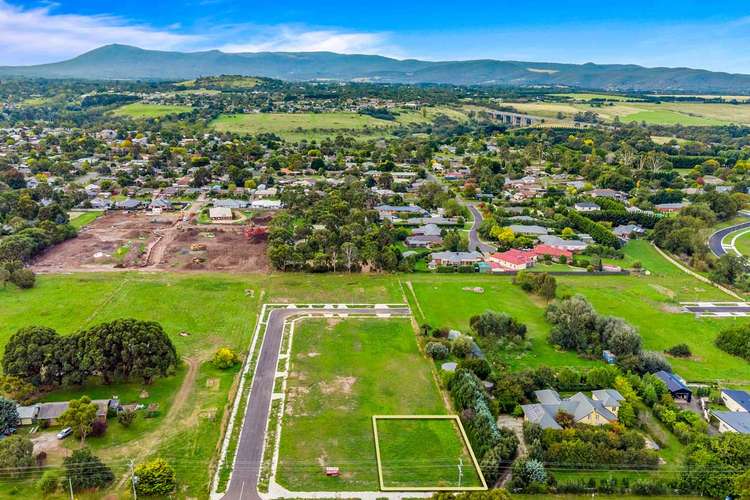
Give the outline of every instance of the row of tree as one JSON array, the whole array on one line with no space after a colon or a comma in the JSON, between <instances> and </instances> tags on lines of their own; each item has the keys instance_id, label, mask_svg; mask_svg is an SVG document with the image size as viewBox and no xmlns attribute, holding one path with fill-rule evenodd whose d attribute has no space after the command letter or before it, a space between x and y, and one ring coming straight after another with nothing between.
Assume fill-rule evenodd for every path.
<instances>
[{"instance_id":1,"label":"row of tree","mask_svg":"<svg viewBox=\"0 0 750 500\"><path fill-rule=\"evenodd\" d=\"M123 380L138 378L148 385L155 377L167 375L173 371L177 363L177 355L174 345L159 323L132 319L119 319L63 336L52 329L39 326L24 327L11 336L6 345L2 362L4 373L30 382L36 386L49 386L81 384L91 376L100 376L105 384L117 379Z\"/></svg>"}]
</instances>

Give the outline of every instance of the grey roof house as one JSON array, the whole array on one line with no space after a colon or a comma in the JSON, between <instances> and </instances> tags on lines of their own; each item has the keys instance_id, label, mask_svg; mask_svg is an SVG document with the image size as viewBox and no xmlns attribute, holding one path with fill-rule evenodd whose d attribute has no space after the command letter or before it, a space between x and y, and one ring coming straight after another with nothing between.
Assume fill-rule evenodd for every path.
<instances>
[{"instance_id":1,"label":"grey roof house","mask_svg":"<svg viewBox=\"0 0 750 500\"><path fill-rule=\"evenodd\" d=\"M525 420L539 424L544 429L561 429L555 418L560 411L571 415L576 423L591 425L603 425L616 422L620 403L624 398L615 389L607 389L593 393L593 399L580 392L566 399L562 399L557 392L551 389L534 391L539 403L526 405L522 405Z\"/></svg>"}]
</instances>

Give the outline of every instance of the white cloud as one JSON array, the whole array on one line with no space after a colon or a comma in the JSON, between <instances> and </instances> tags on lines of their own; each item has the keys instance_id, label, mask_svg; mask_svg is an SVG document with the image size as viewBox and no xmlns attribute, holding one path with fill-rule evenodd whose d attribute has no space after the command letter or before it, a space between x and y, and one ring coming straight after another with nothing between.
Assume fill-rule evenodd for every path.
<instances>
[{"instance_id":1,"label":"white cloud","mask_svg":"<svg viewBox=\"0 0 750 500\"><path fill-rule=\"evenodd\" d=\"M278 51L301 52L326 51L349 54L373 54L397 56L400 52L397 47L390 44L388 34L384 33L359 32L334 29L318 29L292 25L264 26L240 25L229 28L229 32L235 32L231 39L236 40L241 40L220 45L219 49L228 52L247 52Z\"/></svg>"},{"instance_id":2,"label":"white cloud","mask_svg":"<svg viewBox=\"0 0 750 500\"><path fill-rule=\"evenodd\" d=\"M84 52L106 44L117 43L134 45L145 48L166 49L175 49L189 47L202 42L204 37L177 33L173 31L156 29L148 26L131 23L122 18L106 15L96 15L90 16L54 13L53 6L26 9L9 4L4 0L0 0L0 65L25 65L57 61L78 55Z\"/></svg>"}]
</instances>

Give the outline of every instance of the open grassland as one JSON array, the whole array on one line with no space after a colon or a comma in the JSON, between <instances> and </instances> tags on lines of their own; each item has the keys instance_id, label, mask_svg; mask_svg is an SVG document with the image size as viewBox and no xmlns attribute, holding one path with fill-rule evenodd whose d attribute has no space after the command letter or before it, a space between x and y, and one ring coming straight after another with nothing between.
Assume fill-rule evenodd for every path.
<instances>
[{"instance_id":1,"label":"open grassland","mask_svg":"<svg viewBox=\"0 0 750 500\"><path fill-rule=\"evenodd\" d=\"M669 359L675 370L689 380L750 381L750 368L744 360L725 353L714 346L714 338L722 329L750 321L744 318L697 318L691 314L680 312L679 303L683 301L712 300L733 300L723 292L684 273L665 260L645 241L633 241L626 246L627 260L640 262L651 274L647 276L558 276L558 297L575 294L584 295L600 313L623 318L638 328L646 349L661 351L679 343L686 342L695 356L689 359ZM512 285L510 277L475 275L412 275L401 279L410 281L414 294L407 294L420 322L425 321L436 327L446 326L468 332L470 316L489 310L508 313L528 326L528 337L532 346L529 351L488 353L489 358L495 357L515 369L538 366L589 366L599 362L581 359L573 353L556 351L547 341L550 327L544 317L544 302ZM483 294L470 291L473 287L483 287Z\"/></svg>"},{"instance_id":2,"label":"open grassland","mask_svg":"<svg viewBox=\"0 0 750 500\"><path fill-rule=\"evenodd\" d=\"M174 342L183 363L174 375L157 380L149 387L135 381L102 386L94 379L87 386L62 389L45 396L45 400L68 400L85 394L95 398L109 398L116 394L123 403L156 403L159 408L158 415L147 420L141 412L129 429L110 419L108 432L100 438L88 438L87 443L119 476L126 473L128 460L132 458L137 462L157 454L167 459L176 469L182 490L186 496L203 498L207 495L211 464L215 456L236 370L219 371L207 361L219 346L228 346L243 353L247 348L258 307L257 277L239 278L229 276L120 273L91 274L40 276L34 289L23 291L10 287L0 290L0 349L18 328L30 325L41 325L54 328L64 334L105 321L126 317L159 321ZM0 482L0 491L18 490L24 499L33 494L33 476L20 480ZM48 452L50 466L58 466L66 448L77 448L78 442L72 439L59 443L65 447Z\"/></svg>"},{"instance_id":3,"label":"open grassland","mask_svg":"<svg viewBox=\"0 0 750 500\"><path fill-rule=\"evenodd\" d=\"M383 483L385 487L481 487L482 482L462 438L456 439L460 434L456 421L452 419L378 419L377 426ZM463 473L459 483L459 464Z\"/></svg>"},{"instance_id":4,"label":"open grassland","mask_svg":"<svg viewBox=\"0 0 750 500\"><path fill-rule=\"evenodd\" d=\"M683 124L681 125L706 126L727 125L732 123L745 124L750 123L750 106L727 104L668 102L660 103L628 102L621 102L611 105L596 105L572 103L508 103L521 112L541 117L556 118L572 119L576 113L591 111L597 113L603 120L611 122L617 117L621 122L645 122L649 124L664 125Z\"/></svg>"},{"instance_id":5,"label":"open grassland","mask_svg":"<svg viewBox=\"0 0 750 500\"><path fill-rule=\"evenodd\" d=\"M550 96L566 98L578 101L585 101L598 100L622 102L629 101L641 101L641 99L616 94L596 93L557 93Z\"/></svg>"},{"instance_id":6,"label":"open grassland","mask_svg":"<svg viewBox=\"0 0 750 500\"><path fill-rule=\"evenodd\" d=\"M454 120L465 121L468 115L461 110L445 107L428 107L418 111L398 110L396 120L385 120L362 114L349 112L311 113L267 113L222 115L211 122L211 126L221 132L231 132L243 134L273 133L286 139L296 141L304 139L311 140L318 140L339 134L348 134L358 136L375 136L386 137L395 126L428 123L441 114Z\"/></svg>"},{"instance_id":7,"label":"open grassland","mask_svg":"<svg viewBox=\"0 0 750 500\"><path fill-rule=\"evenodd\" d=\"M287 399L282 424L277 481L292 491L377 491L379 486L371 416L376 415L419 414L446 414L447 410L433 376L429 362L419 351L410 319L388 319L331 320L315 319L298 323L292 343L292 358L286 393ZM409 482L412 477L407 459L393 480ZM421 447L420 435L404 436L405 445L416 450ZM339 466L342 477L325 477L324 466ZM453 434L457 443L461 443L459 434ZM446 477L453 478L455 466Z\"/></svg>"},{"instance_id":8,"label":"open grassland","mask_svg":"<svg viewBox=\"0 0 750 500\"><path fill-rule=\"evenodd\" d=\"M172 114L186 113L191 111L192 107L188 106L176 105L150 104L146 103L131 103L113 110L113 114L119 116L127 116L133 118L158 118Z\"/></svg>"}]
</instances>

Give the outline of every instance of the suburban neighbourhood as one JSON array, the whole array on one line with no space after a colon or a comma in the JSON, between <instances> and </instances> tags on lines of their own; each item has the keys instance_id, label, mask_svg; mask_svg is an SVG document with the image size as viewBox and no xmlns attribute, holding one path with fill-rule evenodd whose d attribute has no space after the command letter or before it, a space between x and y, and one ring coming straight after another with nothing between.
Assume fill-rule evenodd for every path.
<instances>
[{"instance_id":1,"label":"suburban neighbourhood","mask_svg":"<svg viewBox=\"0 0 750 500\"><path fill-rule=\"evenodd\" d=\"M176 22L173 10L189 17L209 4L110 5L0 1L0 27L10 48L0 52L0 498L103 499L163 498L249 500L348 498L457 500L750 497L750 78L738 57L708 61L695 40L711 32L724 52L742 53L743 42L725 40L743 19L696 16L690 1L678 8L697 27L679 39L701 70L685 67L680 51L665 43L660 60L639 58L653 20L662 40L681 24L655 6L645 6L613 59L639 64L521 62L496 59L532 36L548 40L531 59L591 60L590 49L620 29L607 12L579 5L580 33L560 41L560 52L550 50L557 30L569 25L555 20L541 31L523 18L549 11L571 20L559 6L506 5L502 23L523 28L523 35L498 38L498 10L479 5L469 21L455 5L449 20L441 3L359 11L362 6L302 5L275 6L211 3L212 17ZM346 24L383 22L394 30L343 30ZM326 14L330 21L300 24L294 17ZM438 21L445 34L437 43L428 27ZM407 17L414 28L407 37L396 28ZM571 49L584 37L589 48Z\"/></svg>"}]
</instances>

